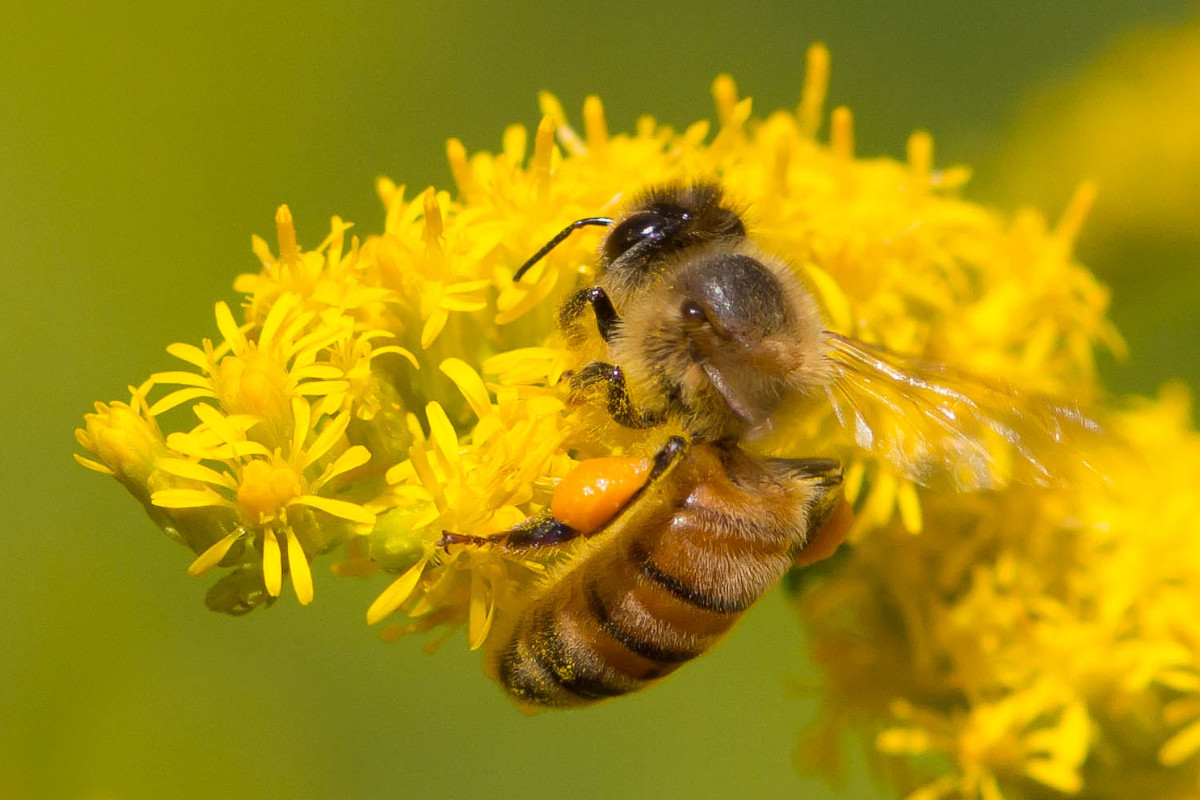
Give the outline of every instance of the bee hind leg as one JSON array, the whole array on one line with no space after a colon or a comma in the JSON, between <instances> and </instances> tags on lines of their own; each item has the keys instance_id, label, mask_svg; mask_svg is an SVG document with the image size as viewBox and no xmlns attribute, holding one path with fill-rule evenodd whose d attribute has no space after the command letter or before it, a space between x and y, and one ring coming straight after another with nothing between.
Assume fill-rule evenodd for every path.
<instances>
[{"instance_id":1,"label":"bee hind leg","mask_svg":"<svg viewBox=\"0 0 1200 800\"><path fill-rule=\"evenodd\" d=\"M804 544L794 555L794 566L805 566L832 556L845 539L854 521L854 515L842 492L843 473L841 464L837 460L822 458L789 459L768 458L763 461L778 475L785 480L804 484L800 492L808 497L805 525L806 533Z\"/></svg>"},{"instance_id":2,"label":"bee hind leg","mask_svg":"<svg viewBox=\"0 0 1200 800\"><path fill-rule=\"evenodd\" d=\"M653 460L653 464L648 482L652 482L658 478L686 451L688 444L681 436L671 436L655 455Z\"/></svg>"},{"instance_id":3,"label":"bee hind leg","mask_svg":"<svg viewBox=\"0 0 1200 800\"><path fill-rule=\"evenodd\" d=\"M543 515L530 518L507 531L489 536L477 536L446 531L436 545L447 550L450 545L497 546L506 551L515 552L557 545L571 540L581 535L580 531L548 515Z\"/></svg>"},{"instance_id":4,"label":"bee hind leg","mask_svg":"<svg viewBox=\"0 0 1200 800\"><path fill-rule=\"evenodd\" d=\"M816 529L812 530L804 546L794 558L793 567L803 567L831 557L846 539L855 519L854 513L849 504L844 498L838 496L837 501Z\"/></svg>"},{"instance_id":5,"label":"bee hind leg","mask_svg":"<svg viewBox=\"0 0 1200 800\"><path fill-rule=\"evenodd\" d=\"M590 536L604 526L575 527L546 513L525 520L507 531L489 536L479 536L445 531L436 546L447 550L452 545L465 545L478 547L497 546L506 551L517 552L558 545L582 536ZM687 442L679 436L672 436L654 455L646 485L656 480L680 458L687 449ZM645 488L644 484L633 495L639 494Z\"/></svg>"},{"instance_id":6,"label":"bee hind leg","mask_svg":"<svg viewBox=\"0 0 1200 800\"><path fill-rule=\"evenodd\" d=\"M809 458L797 459L775 458L765 458L765 462L778 473L789 479L797 479L814 482L820 486L832 488L841 485L843 477L842 465L838 460L825 458Z\"/></svg>"}]
</instances>

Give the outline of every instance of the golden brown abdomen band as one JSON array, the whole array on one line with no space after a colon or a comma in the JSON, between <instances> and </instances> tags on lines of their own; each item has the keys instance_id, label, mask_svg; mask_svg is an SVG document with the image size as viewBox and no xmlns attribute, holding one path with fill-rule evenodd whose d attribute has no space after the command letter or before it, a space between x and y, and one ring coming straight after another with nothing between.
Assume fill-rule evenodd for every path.
<instances>
[{"instance_id":1,"label":"golden brown abdomen band","mask_svg":"<svg viewBox=\"0 0 1200 800\"><path fill-rule=\"evenodd\" d=\"M519 701L538 705L563 706L582 705L640 689L648 682L664 676L711 647L787 568L787 542L772 537L760 540L747 533L746 520L716 520L714 511L705 509L703 529L698 530L696 508L670 516L667 524L617 537L563 577L524 614L507 645L498 654L498 678Z\"/></svg>"}]
</instances>

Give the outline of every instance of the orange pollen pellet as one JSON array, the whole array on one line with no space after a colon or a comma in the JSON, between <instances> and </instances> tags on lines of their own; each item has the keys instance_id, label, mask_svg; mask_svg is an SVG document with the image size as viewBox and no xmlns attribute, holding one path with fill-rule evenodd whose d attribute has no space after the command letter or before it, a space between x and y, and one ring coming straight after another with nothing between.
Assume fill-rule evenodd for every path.
<instances>
[{"instance_id":1,"label":"orange pollen pellet","mask_svg":"<svg viewBox=\"0 0 1200 800\"><path fill-rule=\"evenodd\" d=\"M585 534L598 530L615 517L628 502L645 484L651 468L651 460L644 458L620 457L604 457L581 461L556 487L551 502L551 512L556 519Z\"/></svg>"}]
</instances>

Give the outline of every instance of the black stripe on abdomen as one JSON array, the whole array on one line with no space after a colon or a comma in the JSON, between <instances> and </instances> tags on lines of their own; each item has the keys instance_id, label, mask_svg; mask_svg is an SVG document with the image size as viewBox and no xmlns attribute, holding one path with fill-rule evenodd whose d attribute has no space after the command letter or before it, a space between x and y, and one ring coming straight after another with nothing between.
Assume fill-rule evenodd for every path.
<instances>
[{"instance_id":1,"label":"black stripe on abdomen","mask_svg":"<svg viewBox=\"0 0 1200 800\"><path fill-rule=\"evenodd\" d=\"M626 629L614 620L596 586L594 580L586 580L583 587L588 609L602 630L634 654L661 664L677 664L691 660L702 653L703 649L690 650L669 648L645 639Z\"/></svg>"},{"instance_id":2,"label":"black stripe on abdomen","mask_svg":"<svg viewBox=\"0 0 1200 800\"><path fill-rule=\"evenodd\" d=\"M759 597L753 596L742 599L726 599L703 592L682 579L663 572L655 563L651 552L639 541L633 540L626 551L630 561L649 582L661 588L676 598L706 611L722 614L739 614L749 608Z\"/></svg>"},{"instance_id":3,"label":"black stripe on abdomen","mask_svg":"<svg viewBox=\"0 0 1200 800\"><path fill-rule=\"evenodd\" d=\"M605 674L604 670L573 656L559 634L561 620L557 619L554 608L541 608L536 611L529 630L525 633L530 651L538 666L564 690L584 700L597 700L624 694L634 688L614 680L616 676Z\"/></svg>"}]
</instances>

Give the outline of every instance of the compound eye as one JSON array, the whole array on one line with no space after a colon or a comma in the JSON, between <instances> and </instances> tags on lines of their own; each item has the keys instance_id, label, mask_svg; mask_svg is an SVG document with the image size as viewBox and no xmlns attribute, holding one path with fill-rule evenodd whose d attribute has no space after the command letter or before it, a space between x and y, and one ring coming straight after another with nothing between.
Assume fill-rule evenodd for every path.
<instances>
[{"instance_id":1,"label":"compound eye","mask_svg":"<svg viewBox=\"0 0 1200 800\"><path fill-rule=\"evenodd\" d=\"M681 317L684 327L693 330L703 326L709 323L708 315L700 304L692 300L686 300L681 304L680 311Z\"/></svg>"},{"instance_id":2,"label":"compound eye","mask_svg":"<svg viewBox=\"0 0 1200 800\"><path fill-rule=\"evenodd\" d=\"M682 207L664 206L634 213L615 226L605 239L603 253L606 260L611 263L635 246L644 242L661 242L673 235L690 216Z\"/></svg>"}]
</instances>

